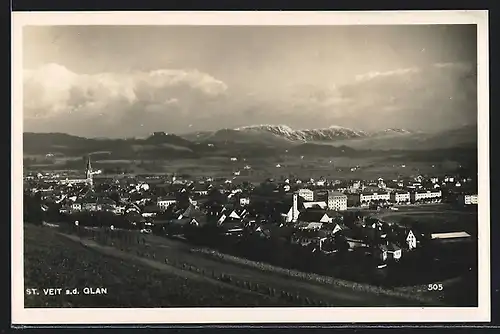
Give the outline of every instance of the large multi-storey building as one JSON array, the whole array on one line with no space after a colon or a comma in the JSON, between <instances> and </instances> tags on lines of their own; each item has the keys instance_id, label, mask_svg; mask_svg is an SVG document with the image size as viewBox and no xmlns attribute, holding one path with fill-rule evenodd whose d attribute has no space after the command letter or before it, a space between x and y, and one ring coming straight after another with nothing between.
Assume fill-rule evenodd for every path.
<instances>
[{"instance_id":1,"label":"large multi-storey building","mask_svg":"<svg viewBox=\"0 0 500 334\"><path fill-rule=\"evenodd\" d=\"M411 198L411 202L413 203L421 201L425 201L426 202L428 201L433 202L437 202L441 201L442 194L441 190L429 190L425 191L418 191L412 192L410 196Z\"/></svg>"},{"instance_id":2,"label":"large multi-storey building","mask_svg":"<svg viewBox=\"0 0 500 334\"><path fill-rule=\"evenodd\" d=\"M333 191L328 191L327 203L330 210L342 211L347 210L347 196L344 194L339 192Z\"/></svg>"},{"instance_id":3,"label":"large multi-storey building","mask_svg":"<svg viewBox=\"0 0 500 334\"><path fill-rule=\"evenodd\" d=\"M304 200L309 201L314 201L314 191L306 188L304 188L298 190L298 196L302 197Z\"/></svg>"},{"instance_id":4,"label":"large multi-storey building","mask_svg":"<svg viewBox=\"0 0 500 334\"><path fill-rule=\"evenodd\" d=\"M363 205L368 205L372 202L377 201L389 201L390 199L390 193L382 193L373 192L369 193L363 193L359 194L359 202Z\"/></svg>"},{"instance_id":5,"label":"large multi-storey building","mask_svg":"<svg viewBox=\"0 0 500 334\"><path fill-rule=\"evenodd\" d=\"M399 191L395 191L390 194L390 198L391 202L398 204L407 203L409 203L411 199L410 193L409 192Z\"/></svg>"},{"instance_id":6,"label":"large multi-storey building","mask_svg":"<svg viewBox=\"0 0 500 334\"><path fill-rule=\"evenodd\" d=\"M171 205L176 203L176 199L171 197L159 197L157 200L157 205L161 210L165 210Z\"/></svg>"}]
</instances>

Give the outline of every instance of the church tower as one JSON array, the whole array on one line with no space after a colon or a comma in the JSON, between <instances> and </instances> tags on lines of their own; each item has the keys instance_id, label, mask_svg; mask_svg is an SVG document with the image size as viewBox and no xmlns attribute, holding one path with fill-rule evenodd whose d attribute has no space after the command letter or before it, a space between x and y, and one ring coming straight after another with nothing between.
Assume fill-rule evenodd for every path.
<instances>
[{"instance_id":1,"label":"church tower","mask_svg":"<svg viewBox=\"0 0 500 334\"><path fill-rule=\"evenodd\" d=\"M93 188L93 184L92 169L90 157L90 155L89 155L87 160L86 169L86 177L87 183L92 190Z\"/></svg>"},{"instance_id":2,"label":"church tower","mask_svg":"<svg viewBox=\"0 0 500 334\"><path fill-rule=\"evenodd\" d=\"M293 196L292 213L292 222L296 222L298 218L299 214L298 203L298 193L294 193Z\"/></svg>"}]
</instances>

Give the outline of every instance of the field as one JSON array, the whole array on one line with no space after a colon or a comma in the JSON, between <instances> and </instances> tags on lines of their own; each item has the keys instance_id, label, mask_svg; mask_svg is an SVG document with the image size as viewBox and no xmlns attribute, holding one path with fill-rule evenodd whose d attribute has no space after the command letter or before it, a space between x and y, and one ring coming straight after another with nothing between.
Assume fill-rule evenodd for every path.
<instances>
[{"instance_id":1,"label":"field","mask_svg":"<svg viewBox=\"0 0 500 334\"><path fill-rule=\"evenodd\" d=\"M427 302L398 295L386 295L369 289L357 290L347 286L316 282L303 279L294 279L289 276L262 270L257 268L207 256L192 251L191 246L182 242L151 235L145 236L144 244L122 244L115 239L113 247L97 243L87 238L79 239L75 236L64 237L56 233L57 229L30 227L25 229L26 237L26 284L26 288L59 286L68 288L88 286L108 287L109 292L107 296L49 297L26 297L26 304L33 307L40 306L71 306L75 307L92 306L122 307L189 306L195 305L206 306L250 306L255 305L266 306L408 306L439 305L439 301L430 299L438 296L428 295Z\"/></svg>"},{"instance_id":2,"label":"field","mask_svg":"<svg viewBox=\"0 0 500 334\"><path fill-rule=\"evenodd\" d=\"M290 303L241 289L189 273L166 269L161 266L152 267L148 262L140 261L132 256L107 256L93 247L88 247L59 235L52 229L26 225L25 230L25 252L24 256L25 276L25 288L35 288L39 289L60 287L64 289L78 288L82 292L84 287L99 288L107 288L107 295L75 295L45 296L25 296L25 307L171 307L206 306L282 306Z\"/></svg>"},{"instance_id":3,"label":"field","mask_svg":"<svg viewBox=\"0 0 500 334\"><path fill-rule=\"evenodd\" d=\"M294 156L283 156L281 157L250 159L231 161L229 157L211 157L195 159L153 160L121 160L97 159L92 162L93 168L103 170L103 176L115 174L111 170L118 169L126 174L163 173L175 173L179 175L188 175L192 177L217 177L234 178L234 182L261 182L268 178L278 179L294 175L304 179L325 177L331 179L358 179L373 180L381 177L385 179L395 179L401 176L408 176L428 173L438 175L454 170L458 165L454 163L441 164L429 162L413 162L401 160L389 161L385 159L373 157L359 158L339 157L331 158L311 157L302 159ZM53 163L31 163L28 168L32 170L64 170L83 171L85 164L81 159L59 159ZM232 174L237 171L241 172L237 177ZM248 165L251 169L244 169Z\"/></svg>"},{"instance_id":4,"label":"field","mask_svg":"<svg viewBox=\"0 0 500 334\"><path fill-rule=\"evenodd\" d=\"M422 206L416 206L400 207L398 211L392 211L374 214L388 223L398 223L404 226L415 226L423 230L432 232L461 231L465 231L474 236L477 235L478 217L477 210L473 211L467 211L450 208L445 205L426 205Z\"/></svg>"}]
</instances>

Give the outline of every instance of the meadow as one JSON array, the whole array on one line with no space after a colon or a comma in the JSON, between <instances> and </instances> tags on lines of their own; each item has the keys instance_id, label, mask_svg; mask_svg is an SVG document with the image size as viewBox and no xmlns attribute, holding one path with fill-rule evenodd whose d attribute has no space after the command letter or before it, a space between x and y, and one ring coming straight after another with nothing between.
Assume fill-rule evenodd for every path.
<instances>
[{"instance_id":1,"label":"meadow","mask_svg":"<svg viewBox=\"0 0 500 334\"><path fill-rule=\"evenodd\" d=\"M177 272L158 269L137 260L134 256L122 257L110 256L59 235L52 228L35 226L27 224L24 229L25 240L24 257L25 289L37 288L40 292L45 288L60 287L64 290L78 288L81 292L84 287L106 288L108 293L101 295L70 295L62 294L57 296L25 295L25 307L111 307L115 308L130 307L138 308L149 307L242 306L279 306L287 303L256 293L236 288L194 276L186 276Z\"/></svg>"},{"instance_id":2,"label":"meadow","mask_svg":"<svg viewBox=\"0 0 500 334\"><path fill-rule=\"evenodd\" d=\"M477 235L478 223L478 214L477 210L473 211L460 210L452 208L448 208L444 205L427 206L419 206L401 207L398 211L394 211L379 213L374 215L389 223L397 223L403 226L410 227L414 226L424 231L428 231L433 233L442 232L465 231L472 235Z\"/></svg>"}]
</instances>

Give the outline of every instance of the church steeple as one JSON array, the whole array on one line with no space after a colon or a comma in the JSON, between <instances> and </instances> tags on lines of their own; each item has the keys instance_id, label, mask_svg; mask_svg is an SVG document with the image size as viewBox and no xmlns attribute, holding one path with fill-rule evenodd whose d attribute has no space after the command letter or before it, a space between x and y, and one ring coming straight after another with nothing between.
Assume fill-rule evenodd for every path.
<instances>
[{"instance_id":1,"label":"church steeple","mask_svg":"<svg viewBox=\"0 0 500 334\"><path fill-rule=\"evenodd\" d=\"M87 160L86 169L86 176L87 184L91 187L89 188L93 189L93 183L92 172L92 168L91 164L90 155L89 155Z\"/></svg>"}]
</instances>

